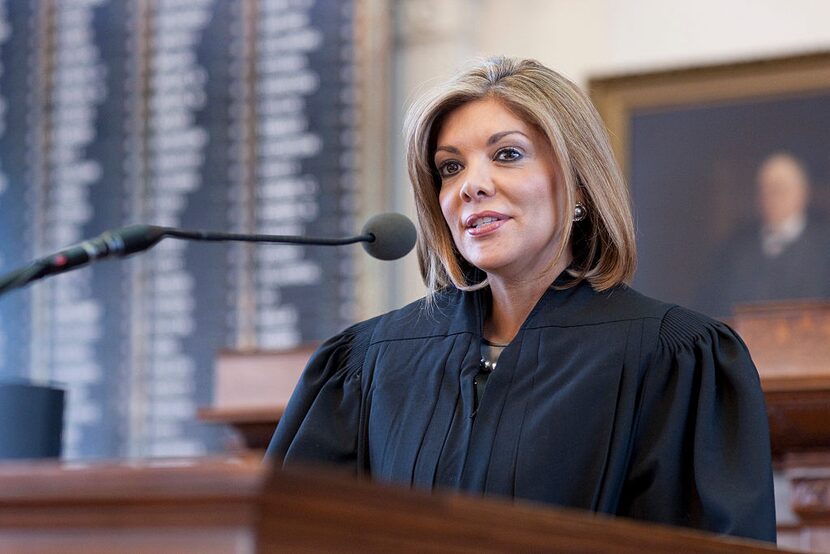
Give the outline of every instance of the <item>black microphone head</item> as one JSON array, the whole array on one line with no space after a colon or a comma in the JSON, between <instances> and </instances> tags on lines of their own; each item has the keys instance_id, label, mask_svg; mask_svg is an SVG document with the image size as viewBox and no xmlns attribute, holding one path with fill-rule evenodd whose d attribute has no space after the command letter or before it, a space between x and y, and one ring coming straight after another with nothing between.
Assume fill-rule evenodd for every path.
<instances>
[{"instance_id":1,"label":"black microphone head","mask_svg":"<svg viewBox=\"0 0 830 554\"><path fill-rule=\"evenodd\" d=\"M415 244L417 235L414 224L404 215L397 213L381 213L370 218L363 227L362 234L374 236L374 240L370 242L364 242L363 247L371 256L383 260L394 260L402 257L411 251Z\"/></svg>"}]
</instances>

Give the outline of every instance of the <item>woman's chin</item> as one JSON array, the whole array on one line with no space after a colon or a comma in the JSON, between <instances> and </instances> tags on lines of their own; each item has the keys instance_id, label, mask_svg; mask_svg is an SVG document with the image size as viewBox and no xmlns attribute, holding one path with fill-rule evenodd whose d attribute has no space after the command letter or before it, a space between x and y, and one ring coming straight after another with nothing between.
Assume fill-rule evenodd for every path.
<instances>
[{"instance_id":1,"label":"woman's chin","mask_svg":"<svg viewBox=\"0 0 830 554\"><path fill-rule=\"evenodd\" d=\"M484 260L473 260L469 262L478 269L486 274L488 278L497 277L504 271L505 265L504 263L499 263L499 261L490 259Z\"/></svg>"}]
</instances>

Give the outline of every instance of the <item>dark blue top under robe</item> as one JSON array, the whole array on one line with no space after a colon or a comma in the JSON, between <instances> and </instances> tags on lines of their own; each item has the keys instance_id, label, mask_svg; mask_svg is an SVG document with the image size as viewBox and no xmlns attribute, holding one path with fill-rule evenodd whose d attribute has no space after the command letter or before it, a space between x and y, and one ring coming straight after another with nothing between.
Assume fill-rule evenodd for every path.
<instances>
[{"instance_id":1,"label":"dark blue top under robe","mask_svg":"<svg viewBox=\"0 0 830 554\"><path fill-rule=\"evenodd\" d=\"M689 310L650 299L625 286L599 293L584 282L569 289L550 288L539 301L512 342L504 349L476 410L473 379L479 370L482 324L489 301L488 291L464 292L453 289L439 294L435 305L427 310L422 301L356 325L324 343L312 357L279 424L267 454L288 464L324 461L371 475L376 480L427 489L444 488L530 500L771 541L776 537L767 416L757 373L743 342L728 326Z\"/></svg>"}]
</instances>

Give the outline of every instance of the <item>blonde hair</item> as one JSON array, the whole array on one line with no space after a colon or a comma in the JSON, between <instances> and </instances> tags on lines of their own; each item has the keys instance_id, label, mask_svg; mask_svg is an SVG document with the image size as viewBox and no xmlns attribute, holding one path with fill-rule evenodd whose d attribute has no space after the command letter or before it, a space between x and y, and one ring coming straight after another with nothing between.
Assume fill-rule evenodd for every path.
<instances>
[{"instance_id":1,"label":"blonde hair","mask_svg":"<svg viewBox=\"0 0 830 554\"><path fill-rule=\"evenodd\" d=\"M476 270L458 252L438 202L440 180L434 162L437 135L445 117L453 110L468 102L488 98L498 99L511 111L538 129L549 142L554 154L558 186L564 186L565 202L559 215L561 243L556 259L560 259L570 244L573 254L571 286L585 279L599 292L630 280L636 266L636 250L628 190L612 151L604 125L586 94L570 81L536 61L498 57L480 61L418 101L409 109L405 124L407 168L414 191L420 238L417 251L420 268L430 299L438 290L452 285L466 291L488 285L486 281L472 282ZM587 217L580 223L573 224L573 207L578 200L587 208Z\"/></svg>"}]
</instances>

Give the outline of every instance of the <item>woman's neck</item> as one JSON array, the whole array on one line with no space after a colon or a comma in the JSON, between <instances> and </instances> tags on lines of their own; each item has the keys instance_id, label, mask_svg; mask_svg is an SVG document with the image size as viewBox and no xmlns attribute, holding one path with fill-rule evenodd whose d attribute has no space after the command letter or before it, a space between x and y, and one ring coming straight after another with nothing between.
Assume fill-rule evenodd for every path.
<instances>
[{"instance_id":1,"label":"woman's neck","mask_svg":"<svg viewBox=\"0 0 830 554\"><path fill-rule=\"evenodd\" d=\"M490 312L484 322L483 334L486 339L497 344L506 344L512 341L536 304L558 275L567 268L571 260L569 255L543 275L533 279L505 279L494 274L488 275L492 301Z\"/></svg>"}]
</instances>

